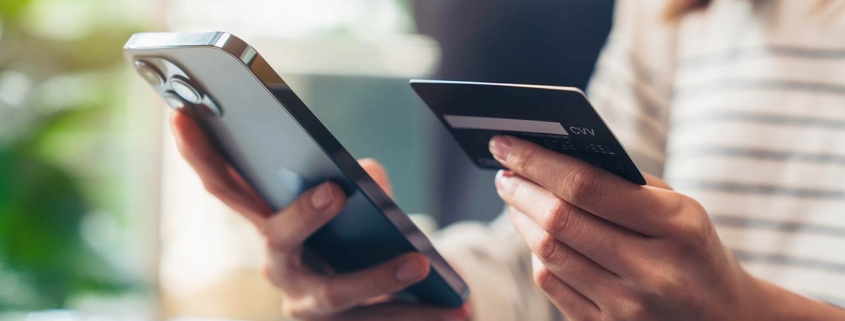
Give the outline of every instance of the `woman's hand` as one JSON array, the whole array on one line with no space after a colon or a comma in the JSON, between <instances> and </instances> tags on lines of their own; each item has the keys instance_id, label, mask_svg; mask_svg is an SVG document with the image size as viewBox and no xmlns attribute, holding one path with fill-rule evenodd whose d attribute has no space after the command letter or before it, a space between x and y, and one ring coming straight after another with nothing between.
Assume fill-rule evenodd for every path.
<instances>
[{"instance_id":1,"label":"woman's hand","mask_svg":"<svg viewBox=\"0 0 845 321\"><path fill-rule=\"evenodd\" d=\"M788 305L812 307L825 312L823 305L797 296L763 282L746 273L728 250L722 245L706 212L695 200L674 191L657 178L649 177L649 186L639 186L578 160L542 148L529 142L510 137L497 136L490 141L490 149L496 158L511 171L501 171L496 180L497 192L509 206L511 221L532 250L535 281L571 320L774 320L773 315L764 315Z\"/></svg>"},{"instance_id":2,"label":"woman's hand","mask_svg":"<svg viewBox=\"0 0 845 321\"><path fill-rule=\"evenodd\" d=\"M345 194L338 185L326 183L304 193L292 205L274 214L223 158L218 155L193 119L177 111L172 118L172 128L182 155L198 173L207 190L254 224L263 235L267 243L269 257L265 274L283 293L283 313L289 317L305 320L464 320L468 318L467 308L449 310L416 304L390 302L392 294L424 279L429 274L429 264L425 257L418 253L409 253L375 267L354 273L338 275L314 274L303 262L303 241L338 214L345 206ZM378 184L390 193L390 186L384 167L372 160L365 160L360 163Z\"/></svg>"}]
</instances>

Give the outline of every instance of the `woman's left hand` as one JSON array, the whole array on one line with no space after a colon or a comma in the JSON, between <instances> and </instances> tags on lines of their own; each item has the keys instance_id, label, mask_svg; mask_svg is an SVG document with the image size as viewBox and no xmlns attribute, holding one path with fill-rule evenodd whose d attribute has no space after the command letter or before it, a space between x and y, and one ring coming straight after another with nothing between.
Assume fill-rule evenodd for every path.
<instances>
[{"instance_id":1,"label":"woman's left hand","mask_svg":"<svg viewBox=\"0 0 845 321\"><path fill-rule=\"evenodd\" d=\"M509 206L511 221L533 252L534 280L570 320L758 320L760 281L746 273L728 250L722 245L706 212L698 202L672 190L657 178L649 177L649 186L639 186L581 161L548 150L528 142L511 137L496 136L491 140L490 148L495 157L511 171L501 171L496 180L497 191Z\"/></svg>"}]
</instances>

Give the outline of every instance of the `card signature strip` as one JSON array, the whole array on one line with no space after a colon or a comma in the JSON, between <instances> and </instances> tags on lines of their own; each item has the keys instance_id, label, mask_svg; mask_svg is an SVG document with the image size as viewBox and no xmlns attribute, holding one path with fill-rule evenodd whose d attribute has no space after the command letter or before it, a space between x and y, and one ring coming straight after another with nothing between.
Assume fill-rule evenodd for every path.
<instances>
[{"instance_id":1,"label":"card signature strip","mask_svg":"<svg viewBox=\"0 0 845 321\"><path fill-rule=\"evenodd\" d=\"M552 122L530 120L512 119L483 117L448 115L444 115L445 119L450 126L455 129L473 129L502 131L523 132L562 135L568 135L568 133L560 123Z\"/></svg>"}]
</instances>

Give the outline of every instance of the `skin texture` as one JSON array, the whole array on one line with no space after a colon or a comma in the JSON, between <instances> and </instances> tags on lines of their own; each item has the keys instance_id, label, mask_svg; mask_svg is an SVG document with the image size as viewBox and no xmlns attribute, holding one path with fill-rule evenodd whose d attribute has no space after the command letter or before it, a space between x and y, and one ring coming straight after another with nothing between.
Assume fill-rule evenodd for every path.
<instances>
[{"instance_id":1,"label":"skin texture","mask_svg":"<svg viewBox=\"0 0 845 321\"><path fill-rule=\"evenodd\" d=\"M696 201L673 191L659 179L648 175L649 186L638 186L584 163L512 137L496 137L491 142L491 150L511 171L501 172L495 183L500 195L509 205L511 221L532 250L535 281L557 307L573 320L845 320L845 311L801 297L748 275L720 242L706 213ZM266 241L268 257L265 275L283 294L283 315L302 320L465 320L469 318L469 306L453 310L393 301L391 294L425 278L429 272L427 260L419 254L410 253L364 271L342 275L313 273L303 262L302 241L340 212L346 201L337 185L324 184L306 192L291 206L274 213L215 151L195 122L186 115L173 113L172 127L180 152L199 175L207 190L255 225ZM390 194L391 188L384 168L373 160L361 160L362 167Z\"/></svg>"},{"instance_id":2,"label":"skin texture","mask_svg":"<svg viewBox=\"0 0 845 321\"><path fill-rule=\"evenodd\" d=\"M576 159L552 152L529 142L510 137L497 136L490 141L490 151L510 171L501 171L496 179L497 192L509 206L510 220L532 251L535 282L570 320L845 320L845 312L831 306L804 298L766 283L747 274L730 252L722 245L706 212L698 202L671 189L657 177L647 176L648 186L639 186Z\"/></svg>"},{"instance_id":3,"label":"skin texture","mask_svg":"<svg viewBox=\"0 0 845 321\"><path fill-rule=\"evenodd\" d=\"M341 211L346 201L343 191L336 184L326 183L306 192L290 206L276 213L267 206L232 168L214 149L194 120L188 116L175 111L171 119L171 126L181 154L197 172L207 190L252 223L266 240L268 260L264 272L268 279L281 291L283 298L283 314L287 317L303 320L330 320L345 321L368 320L433 320L456 321L469 319L469 308L445 309L422 305L392 301L391 295L425 278L429 272L429 264L425 257L418 253L408 253L378 266L354 273L338 275L332 273L322 274L313 273L303 262L304 255L302 245L307 238ZM381 187L392 196L392 191L386 172L380 164L372 160L363 160L359 163Z\"/></svg>"}]
</instances>

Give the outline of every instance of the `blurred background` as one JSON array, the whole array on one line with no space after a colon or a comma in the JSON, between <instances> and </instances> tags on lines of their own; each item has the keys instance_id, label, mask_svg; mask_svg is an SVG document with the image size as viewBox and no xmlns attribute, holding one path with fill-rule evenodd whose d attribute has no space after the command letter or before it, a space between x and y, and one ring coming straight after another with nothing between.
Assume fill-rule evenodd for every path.
<instances>
[{"instance_id":1,"label":"blurred background","mask_svg":"<svg viewBox=\"0 0 845 321\"><path fill-rule=\"evenodd\" d=\"M264 247L250 226L205 192L195 174L179 157L166 124L168 109L122 58L122 46L132 33L146 31L228 31L254 45L355 157L373 157L384 163L393 178L397 201L406 212L426 214L439 227L459 220L492 220L503 207L492 186L493 173L474 168L406 84L412 78L530 83L584 87L610 27L613 0L539 0L81 0L0 0L0 320L139 320L200 319L279 320L280 297L259 274Z\"/></svg>"}]
</instances>

